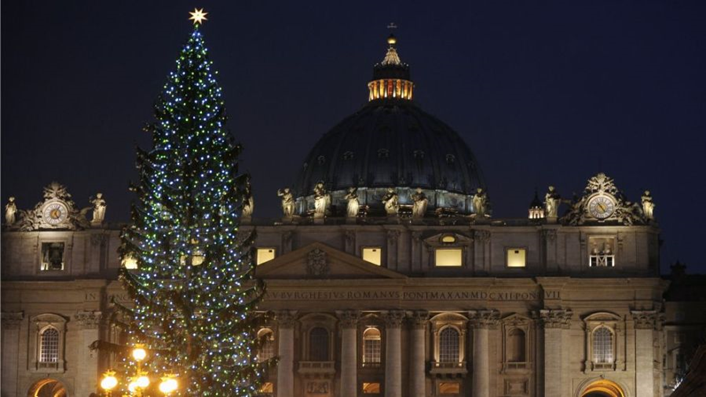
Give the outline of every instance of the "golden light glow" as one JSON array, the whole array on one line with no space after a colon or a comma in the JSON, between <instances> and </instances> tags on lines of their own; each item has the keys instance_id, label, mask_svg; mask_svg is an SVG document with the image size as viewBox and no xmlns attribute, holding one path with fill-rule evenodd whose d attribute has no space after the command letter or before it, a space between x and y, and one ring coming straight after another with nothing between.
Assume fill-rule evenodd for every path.
<instances>
[{"instance_id":1,"label":"golden light glow","mask_svg":"<svg viewBox=\"0 0 706 397\"><path fill-rule=\"evenodd\" d=\"M460 383L458 382L440 382L439 385L439 395L454 394L459 394L460 392Z\"/></svg>"},{"instance_id":2,"label":"golden light glow","mask_svg":"<svg viewBox=\"0 0 706 397\"><path fill-rule=\"evenodd\" d=\"M380 383L378 382L373 382L367 383L369 382L364 382L363 385L363 394L379 394L381 391Z\"/></svg>"},{"instance_id":3,"label":"golden light glow","mask_svg":"<svg viewBox=\"0 0 706 397\"><path fill-rule=\"evenodd\" d=\"M149 386L150 382L149 378L145 375L140 375L142 376L139 376L135 382L136 382L138 388L145 389Z\"/></svg>"},{"instance_id":4,"label":"golden light glow","mask_svg":"<svg viewBox=\"0 0 706 397\"><path fill-rule=\"evenodd\" d=\"M272 260L276 257L276 252L274 248L258 248L256 252L256 264L259 265Z\"/></svg>"},{"instance_id":5,"label":"golden light glow","mask_svg":"<svg viewBox=\"0 0 706 397\"><path fill-rule=\"evenodd\" d=\"M136 381L131 381L128 386L128 390L132 393L134 393L137 389L138 388L137 383Z\"/></svg>"},{"instance_id":6,"label":"golden light glow","mask_svg":"<svg viewBox=\"0 0 706 397\"><path fill-rule=\"evenodd\" d=\"M526 250L522 248L511 248L507 250L507 267L516 268L521 268L526 267Z\"/></svg>"},{"instance_id":7,"label":"golden light glow","mask_svg":"<svg viewBox=\"0 0 706 397\"><path fill-rule=\"evenodd\" d=\"M463 250L459 248L437 248L435 251L436 259L435 263L437 267L458 267L462 266L462 260Z\"/></svg>"},{"instance_id":8,"label":"golden light glow","mask_svg":"<svg viewBox=\"0 0 706 397\"><path fill-rule=\"evenodd\" d=\"M261 387L260 390L261 393L274 393L274 387L273 382L264 382Z\"/></svg>"},{"instance_id":9,"label":"golden light glow","mask_svg":"<svg viewBox=\"0 0 706 397\"><path fill-rule=\"evenodd\" d=\"M370 101L378 99L393 98L411 100L414 85L411 81L399 79L380 79L368 83L369 91L369 99Z\"/></svg>"},{"instance_id":10,"label":"golden light glow","mask_svg":"<svg viewBox=\"0 0 706 397\"><path fill-rule=\"evenodd\" d=\"M132 355L135 360L135 361L139 362L143 361L146 357L147 353L145 349L140 345L138 345L132 350Z\"/></svg>"},{"instance_id":11,"label":"golden light glow","mask_svg":"<svg viewBox=\"0 0 706 397\"><path fill-rule=\"evenodd\" d=\"M192 16L188 19L194 21L194 24L202 24L202 22L208 20L206 17L207 13L203 11L203 7L202 9L196 9L195 7L194 11L189 13Z\"/></svg>"},{"instance_id":12,"label":"golden light glow","mask_svg":"<svg viewBox=\"0 0 706 397\"><path fill-rule=\"evenodd\" d=\"M174 375L168 375L164 377L162 377L162 381L159 387L159 390L166 395L167 395L177 390L178 386L178 383Z\"/></svg>"},{"instance_id":13,"label":"golden light glow","mask_svg":"<svg viewBox=\"0 0 706 397\"><path fill-rule=\"evenodd\" d=\"M362 258L363 260L379 266L381 265L381 260L382 256L381 255L382 249L379 247L370 247L362 249Z\"/></svg>"},{"instance_id":14,"label":"golden light glow","mask_svg":"<svg viewBox=\"0 0 706 397\"><path fill-rule=\"evenodd\" d=\"M586 388L582 394L582 397L589 395L591 393L595 392L604 394L610 397L625 397L623 390L614 382L607 380L601 379L603 380L598 380L592 383Z\"/></svg>"},{"instance_id":15,"label":"golden light glow","mask_svg":"<svg viewBox=\"0 0 706 397\"><path fill-rule=\"evenodd\" d=\"M200 266L205 260L205 255L203 250L199 248L196 248L193 252L192 259L191 261L193 266Z\"/></svg>"},{"instance_id":16,"label":"golden light glow","mask_svg":"<svg viewBox=\"0 0 706 397\"><path fill-rule=\"evenodd\" d=\"M113 375L115 375L115 371L106 371L104 375L104 378L102 379L100 384L101 388L109 392L111 390L116 387L118 383L117 378Z\"/></svg>"},{"instance_id":17,"label":"golden light glow","mask_svg":"<svg viewBox=\"0 0 706 397\"><path fill-rule=\"evenodd\" d=\"M126 255L123 259L122 264L125 269L137 269L138 267L137 259L134 256L130 255Z\"/></svg>"},{"instance_id":18,"label":"golden light glow","mask_svg":"<svg viewBox=\"0 0 706 397\"><path fill-rule=\"evenodd\" d=\"M441 242L444 243L449 244L457 242L455 236L450 235L446 235L441 238Z\"/></svg>"}]
</instances>

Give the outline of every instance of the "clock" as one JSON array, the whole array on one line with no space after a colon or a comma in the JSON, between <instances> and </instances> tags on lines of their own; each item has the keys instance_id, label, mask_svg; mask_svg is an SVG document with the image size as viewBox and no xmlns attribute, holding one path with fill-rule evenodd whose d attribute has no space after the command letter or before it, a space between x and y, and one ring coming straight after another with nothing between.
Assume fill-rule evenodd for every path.
<instances>
[{"instance_id":1,"label":"clock","mask_svg":"<svg viewBox=\"0 0 706 397\"><path fill-rule=\"evenodd\" d=\"M68 209L66 205L60 202L52 202L45 205L42 211L42 215L44 220L49 224L53 226L63 223L67 219L68 213Z\"/></svg>"},{"instance_id":2,"label":"clock","mask_svg":"<svg viewBox=\"0 0 706 397\"><path fill-rule=\"evenodd\" d=\"M590 214L597 219L603 220L608 218L614 213L615 209L615 205L614 201L610 198L602 195L598 195L591 199L588 204L588 209Z\"/></svg>"}]
</instances>

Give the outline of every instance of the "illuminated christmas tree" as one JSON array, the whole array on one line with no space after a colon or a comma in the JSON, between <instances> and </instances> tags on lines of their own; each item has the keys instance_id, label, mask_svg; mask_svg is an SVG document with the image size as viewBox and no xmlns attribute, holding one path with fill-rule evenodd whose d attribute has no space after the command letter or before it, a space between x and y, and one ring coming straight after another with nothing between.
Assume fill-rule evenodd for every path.
<instances>
[{"instance_id":1,"label":"illuminated christmas tree","mask_svg":"<svg viewBox=\"0 0 706 397\"><path fill-rule=\"evenodd\" d=\"M138 149L137 164L140 180L131 187L138 195L132 211L132 224L122 235L121 256L136 260L138 269L122 269L121 281L134 300L134 309L120 307L128 319L127 328L133 343L142 343L151 354L150 372L179 374L180 395L197 396L247 396L256 395L269 362L257 362L257 319L253 310L263 295L263 286L253 278L250 251L251 237L238 236L238 228L243 199L243 175L238 174L239 148L226 128L226 110L202 34L199 29L205 14L198 10L191 14L195 28L177 60L176 70L171 74L155 106L155 121L147 127L153 138L153 148L148 151Z\"/></svg>"}]
</instances>

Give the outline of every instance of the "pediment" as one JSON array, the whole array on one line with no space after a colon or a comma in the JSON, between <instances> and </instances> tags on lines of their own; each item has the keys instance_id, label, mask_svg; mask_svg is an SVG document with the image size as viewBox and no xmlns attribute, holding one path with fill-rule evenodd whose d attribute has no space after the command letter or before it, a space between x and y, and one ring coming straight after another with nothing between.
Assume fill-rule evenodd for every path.
<instances>
[{"instance_id":1,"label":"pediment","mask_svg":"<svg viewBox=\"0 0 706 397\"><path fill-rule=\"evenodd\" d=\"M364 279L368 278L389 279L395 279L406 278L406 276L365 261L360 258L341 251L320 242L316 242L276 258L256 267L256 277L264 279Z\"/></svg>"}]
</instances>

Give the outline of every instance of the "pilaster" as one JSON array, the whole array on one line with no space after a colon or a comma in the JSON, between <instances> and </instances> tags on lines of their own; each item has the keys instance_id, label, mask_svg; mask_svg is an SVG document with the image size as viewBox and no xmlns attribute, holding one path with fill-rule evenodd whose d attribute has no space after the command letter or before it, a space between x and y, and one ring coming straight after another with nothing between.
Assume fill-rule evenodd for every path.
<instances>
[{"instance_id":1,"label":"pilaster","mask_svg":"<svg viewBox=\"0 0 706 397\"><path fill-rule=\"evenodd\" d=\"M357 328L360 312L351 310L337 312L341 329L342 340L341 347L341 397L357 397Z\"/></svg>"},{"instance_id":2,"label":"pilaster","mask_svg":"<svg viewBox=\"0 0 706 397\"><path fill-rule=\"evenodd\" d=\"M13 396L21 394L18 391L18 371L19 363L20 343L19 339L21 326L24 318L23 312L2 312L2 359L1 363L2 367L2 374L1 378L3 395Z\"/></svg>"},{"instance_id":3,"label":"pilaster","mask_svg":"<svg viewBox=\"0 0 706 397\"><path fill-rule=\"evenodd\" d=\"M401 329L405 314L403 311L396 310L385 313L383 317L386 324L386 344L385 377L385 397L402 397L402 374L401 351Z\"/></svg>"},{"instance_id":4,"label":"pilaster","mask_svg":"<svg viewBox=\"0 0 706 397\"><path fill-rule=\"evenodd\" d=\"M86 396L98 389L98 381L100 374L98 370L98 351L89 349L89 345L100 338L99 331L102 315L101 311L79 311L72 317L78 326L79 342L77 356L78 361L76 367L77 376L75 383L75 394L81 396Z\"/></svg>"},{"instance_id":5,"label":"pilaster","mask_svg":"<svg viewBox=\"0 0 706 397\"><path fill-rule=\"evenodd\" d=\"M411 337L410 356L410 396L426 396L426 375L425 371L426 365L425 348L426 332L429 314L425 311L418 311L408 313Z\"/></svg>"},{"instance_id":6,"label":"pilaster","mask_svg":"<svg viewBox=\"0 0 706 397\"><path fill-rule=\"evenodd\" d=\"M636 395L642 397L653 397L655 394L654 381L654 352L653 343L654 331L658 325L659 315L657 312L653 311L631 311L634 323L635 333L635 350L636 388Z\"/></svg>"},{"instance_id":7,"label":"pilaster","mask_svg":"<svg viewBox=\"0 0 706 397\"><path fill-rule=\"evenodd\" d=\"M278 351L280 359L277 368L277 380L276 391L277 397L294 397L294 378L293 374L294 366L294 329L297 323L296 316L296 312L286 311L281 311L276 313L276 319L278 326Z\"/></svg>"},{"instance_id":8,"label":"pilaster","mask_svg":"<svg viewBox=\"0 0 706 397\"><path fill-rule=\"evenodd\" d=\"M564 349L568 347L564 347L565 341L565 331L570 328L573 313L571 310L557 309L552 310L544 309L537 312L537 316L540 325L543 329L544 362L544 397L562 397L566 395L563 389L566 389L565 384L569 382L569 379L565 379L565 372L563 366Z\"/></svg>"},{"instance_id":9,"label":"pilaster","mask_svg":"<svg viewBox=\"0 0 706 397\"><path fill-rule=\"evenodd\" d=\"M473 332L473 365L472 370L473 378L473 397L490 397L491 393L490 388L490 367L489 330L497 328L500 316L499 312L495 310L482 310L469 312L470 325Z\"/></svg>"}]
</instances>

